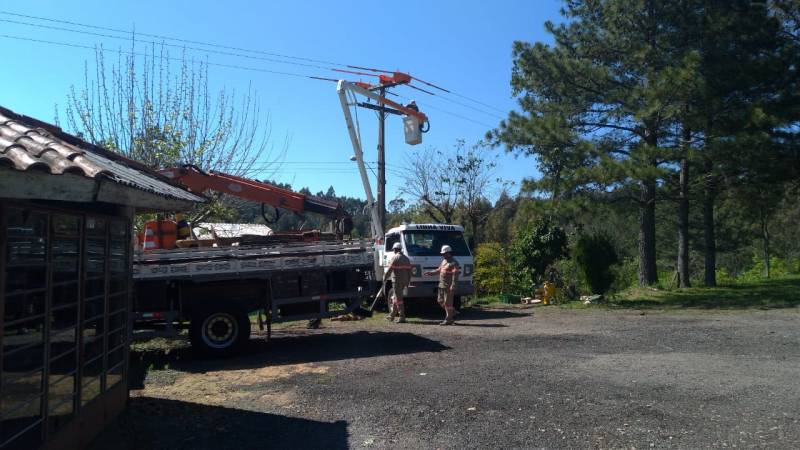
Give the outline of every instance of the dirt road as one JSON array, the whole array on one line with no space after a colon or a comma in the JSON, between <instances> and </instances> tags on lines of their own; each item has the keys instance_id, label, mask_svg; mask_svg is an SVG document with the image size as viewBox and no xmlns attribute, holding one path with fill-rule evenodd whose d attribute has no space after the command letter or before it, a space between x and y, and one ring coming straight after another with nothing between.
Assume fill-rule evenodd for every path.
<instances>
[{"instance_id":1,"label":"dirt road","mask_svg":"<svg viewBox=\"0 0 800 450\"><path fill-rule=\"evenodd\" d=\"M750 447L791 448L800 440L800 311L796 309L744 312L715 312L642 313L630 311L536 309L520 311L473 310L460 314L458 327L438 327L433 317L398 326L379 319L325 325L315 332L297 328L279 330L270 344L256 337L242 356L219 361L195 361L185 349L145 353L128 411L94 443L94 448L237 448L575 448Z\"/></svg>"}]
</instances>

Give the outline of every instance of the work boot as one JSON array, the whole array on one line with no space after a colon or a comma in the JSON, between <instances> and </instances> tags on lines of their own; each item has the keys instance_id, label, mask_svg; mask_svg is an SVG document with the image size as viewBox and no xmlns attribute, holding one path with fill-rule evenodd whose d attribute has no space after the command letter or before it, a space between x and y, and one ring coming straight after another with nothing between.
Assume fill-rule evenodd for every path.
<instances>
[{"instance_id":1,"label":"work boot","mask_svg":"<svg viewBox=\"0 0 800 450\"><path fill-rule=\"evenodd\" d=\"M388 315L384 318L389 321L394 321L394 316L390 315Z\"/></svg>"}]
</instances>

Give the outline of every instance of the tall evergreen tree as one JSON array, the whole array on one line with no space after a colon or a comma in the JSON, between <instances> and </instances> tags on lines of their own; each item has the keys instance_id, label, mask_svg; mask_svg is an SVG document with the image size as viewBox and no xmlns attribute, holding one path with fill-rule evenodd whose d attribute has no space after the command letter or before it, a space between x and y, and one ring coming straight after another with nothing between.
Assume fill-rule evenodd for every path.
<instances>
[{"instance_id":1,"label":"tall evergreen tree","mask_svg":"<svg viewBox=\"0 0 800 450\"><path fill-rule=\"evenodd\" d=\"M705 267L704 284L712 286L716 284L716 238L715 205L721 189L737 185L745 179L762 179L766 174L780 185L774 174L784 173L787 146L779 140L780 130L797 118L797 54L787 29L788 22L781 19L774 6L749 0L706 0L699 3L702 20L697 45L701 56L700 73L703 87L698 90L693 107L692 127L696 129L702 141L699 162L703 186L703 216ZM798 3L793 1L796 10Z\"/></svg>"},{"instance_id":2,"label":"tall evergreen tree","mask_svg":"<svg viewBox=\"0 0 800 450\"><path fill-rule=\"evenodd\" d=\"M648 285L657 282L655 239L655 211L657 183L675 147L673 129L682 107L678 93L687 90L698 62L695 54L674 52L675 35L679 28L681 11L669 2L650 0L569 0L562 11L567 21L559 25L548 22L544 25L556 44L515 42L512 87L523 113L512 112L489 137L497 144L504 144L508 151L536 157L543 177L540 187L549 185L553 198L562 198L569 193L592 191L601 195L614 191L635 202L639 209L639 284Z\"/></svg>"}]
</instances>

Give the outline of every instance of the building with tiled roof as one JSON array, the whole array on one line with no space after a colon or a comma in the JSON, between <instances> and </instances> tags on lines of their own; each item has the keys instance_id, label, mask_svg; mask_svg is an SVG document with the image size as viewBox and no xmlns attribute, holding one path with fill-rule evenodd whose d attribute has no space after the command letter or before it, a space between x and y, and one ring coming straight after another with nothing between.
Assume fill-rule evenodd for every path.
<instances>
[{"instance_id":1,"label":"building with tiled roof","mask_svg":"<svg viewBox=\"0 0 800 450\"><path fill-rule=\"evenodd\" d=\"M67 133L57 127L0 107L0 328L0 448L82 448L125 407L128 394L128 348L130 343L132 236L135 213L187 209L204 199L182 188L147 167Z\"/></svg>"},{"instance_id":2,"label":"building with tiled roof","mask_svg":"<svg viewBox=\"0 0 800 450\"><path fill-rule=\"evenodd\" d=\"M170 210L185 209L205 199L173 184L170 180L144 165L64 132L60 128L0 107L0 188L0 192L13 192L16 198L30 198L73 201L96 201L131 206L141 210ZM57 175L64 178L48 176Z\"/></svg>"}]
</instances>

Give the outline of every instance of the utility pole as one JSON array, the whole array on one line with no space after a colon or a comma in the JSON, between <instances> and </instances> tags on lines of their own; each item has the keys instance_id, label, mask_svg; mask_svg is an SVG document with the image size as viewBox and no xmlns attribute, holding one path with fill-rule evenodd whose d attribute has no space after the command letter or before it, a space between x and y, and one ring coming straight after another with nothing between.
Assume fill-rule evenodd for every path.
<instances>
[{"instance_id":1,"label":"utility pole","mask_svg":"<svg viewBox=\"0 0 800 450\"><path fill-rule=\"evenodd\" d=\"M385 229L386 223L386 188L385 165L385 129L386 107L381 102L379 113L377 160L377 192L378 214L380 221L381 229ZM380 87L380 96L385 98L386 92L386 87Z\"/></svg>"}]
</instances>

